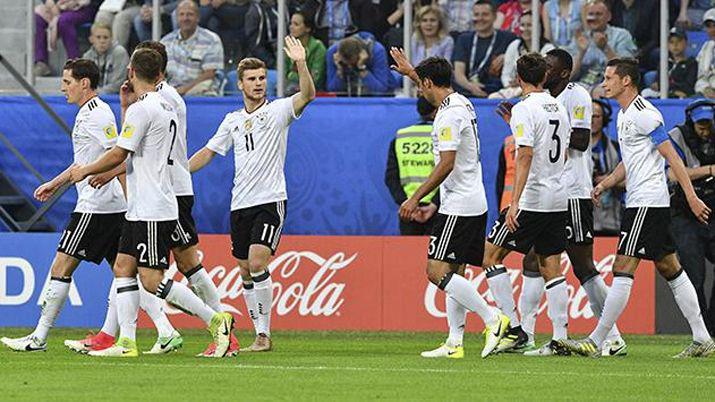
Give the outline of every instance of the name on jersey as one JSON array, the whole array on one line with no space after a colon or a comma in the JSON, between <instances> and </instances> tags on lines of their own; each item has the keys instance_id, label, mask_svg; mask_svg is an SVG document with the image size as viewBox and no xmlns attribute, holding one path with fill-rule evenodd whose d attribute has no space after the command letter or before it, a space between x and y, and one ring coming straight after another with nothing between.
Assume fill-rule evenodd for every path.
<instances>
[{"instance_id":1,"label":"name on jersey","mask_svg":"<svg viewBox=\"0 0 715 402\"><path fill-rule=\"evenodd\" d=\"M546 103L541 105L546 112L551 113L555 113L559 111L559 109L558 104L550 104Z\"/></svg>"}]
</instances>

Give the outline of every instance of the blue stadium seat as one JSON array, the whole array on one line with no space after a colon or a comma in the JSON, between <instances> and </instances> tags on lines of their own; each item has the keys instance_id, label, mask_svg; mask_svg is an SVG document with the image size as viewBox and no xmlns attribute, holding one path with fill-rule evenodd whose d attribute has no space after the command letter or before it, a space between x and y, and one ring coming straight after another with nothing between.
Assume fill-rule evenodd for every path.
<instances>
[{"instance_id":1,"label":"blue stadium seat","mask_svg":"<svg viewBox=\"0 0 715 402\"><path fill-rule=\"evenodd\" d=\"M238 94L237 83L238 79L237 77L237 73L235 69L231 69L226 75L225 80L226 78L224 89L224 96L234 96Z\"/></svg>"},{"instance_id":2,"label":"blue stadium seat","mask_svg":"<svg viewBox=\"0 0 715 402\"><path fill-rule=\"evenodd\" d=\"M696 57L704 43L708 40L708 36L706 32L702 31L688 31L687 34L688 43L688 47L686 51L686 55L690 57Z\"/></svg>"},{"instance_id":3,"label":"blue stadium seat","mask_svg":"<svg viewBox=\"0 0 715 402\"><path fill-rule=\"evenodd\" d=\"M644 74L643 83L644 88L648 88L649 87L656 81L657 77L657 71L648 71Z\"/></svg>"}]
</instances>

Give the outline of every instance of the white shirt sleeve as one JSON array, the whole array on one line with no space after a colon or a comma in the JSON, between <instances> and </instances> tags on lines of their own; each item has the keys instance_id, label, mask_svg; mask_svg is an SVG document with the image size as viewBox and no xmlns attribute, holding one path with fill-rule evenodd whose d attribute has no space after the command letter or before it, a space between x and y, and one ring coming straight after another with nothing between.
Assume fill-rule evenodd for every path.
<instances>
[{"instance_id":1,"label":"white shirt sleeve","mask_svg":"<svg viewBox=\"0 0 715 402\"><path fill-rule=\"evenodd\" d=\"M657 128L664 125L663 120L661 113L655 110L649 108L645 108L645 109L637 113L637 116L635 120L636 125L638 129L638 134L645 136L648 136Z\"/></svg>"},{"instance_id":2,"label":"white shirt sleeve","mask_svg":"<svg viewBox=\"0 0 715 402\"><path fill-rule=\"evenodd\" d=\"M464 123L464 118L455 113L442 113L439 120L435 122L434 126L437 134L438 142L438 148L440 152L445 151L456 151L461 140L461 134Z\"/></svg>"},{"instance_id":3,"label":"white shirt sleeve","mask_svg":"<svg viewBox=\"0 0 715 402\"><path fill-rule=\"evenodd\" d=\"M226 116L219 127L216 132L206 145L206 148L223 156L230 150L233 145L233 138L231 134L231 125L230 121L229 116Z\"/></svg>"},{"instance_id":4,"label":"white shirt sleeve","mask_svg":"<svg viewBox=\"0 0 715 402\"><path fill-rule=\"evenodd\" d=\"M530 118L530 115L525 107L520 107L524 104L516 104L512 110L512 116L510 122L510 128L515 140L516 145L534 147L534 127Z\"/></svg>"},{"instance_id":5,"label":"white shirt sleeve","mask_svg":"<svg viewBox=\"0 0 715 402\"><path fill-rule=\"evenodd\" d=\"M276 113L276 122L279 127L284 127L289 125L294 120L298 119L302 116L297 114L296 113L293 107L293 98L300 95L297 93L287 98L282 98L274 101L272 112Z\"/></svg>"},{"instance_id":6,"label":"white shirt sleeve","mask_svg":"<svg viewBox=\"0 0 715 402\"><path fill-rule=\"evenodd\" d=\"M570 123L572 129L578 128L591 129L592 111L592 100L587 90L579 86L574 92L571 104L566 106Z\"/></svg>"},{"instance_id":7,"label":"white shirt sleeve","mask_svg":"<svg viewBox=\"0 0 715 402\"><path fill-rule=\"evenodd\" d=\"M102 110L97 110L96 113L89 128L90 135L105 149L112 148L117 142L118 135L117 130L116 123L114 119L114 115L110 112Z\"/></svg>"},{"instance_id":8,"label":"white shirt sleeve","mask_svg":"<svg viewBox=\"0 0 715 402\"><path fill-rule=\"evenodd\" d=\"M139 146L140 143L146 135L148 131L149 120L143 108L138 104L131 105L127 110L120 137L117 141L117 146L130 151L135 152Z\"/></svg>"}]
</instances>

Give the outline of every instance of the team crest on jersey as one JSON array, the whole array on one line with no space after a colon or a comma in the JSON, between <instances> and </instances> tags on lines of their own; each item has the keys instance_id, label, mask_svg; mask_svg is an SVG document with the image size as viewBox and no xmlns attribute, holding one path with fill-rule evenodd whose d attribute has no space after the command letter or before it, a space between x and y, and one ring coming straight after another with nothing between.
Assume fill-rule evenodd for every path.
<instances>
[{"instance_id":1,"label":"team crest on jersey","mask_svg":"<svg viewBox=\"0 0 715 402\"><path fill-rule=\"evenodd\" d=\"M105 127L104 127L103 131L105 135L106 138L111 140L117 137L116 127L113 125L109 125Z\"/></svg>"},{"instance_id":2,"label":"team crest on jersey","mask_svg":"<svg viewBox=\"0 0 715 402\"><path fill-rule=\"evenodd\" d=\"M244 126L245 130L251 130L253 126L252 120L248 119L244 121Z\"/></svg>"},{"instance_id":3,"label":"team crest on jersey","mask_svg":"<svg viewBox=\"0 0 715 402\"><path fill-rule=\"evenodd\" d=\"M452 139L451 127L443 127L439 132L439 140L442 141L451 141Z\"/></svg>"},{"instance_id":4,"label":"team crest on jersey","mask_svg":"<svg viewBox=\"0 0 715 402\"><path fill-rule=\"evenodd\" d=\"M585 113L585 106L575 106L573 110L575 120L576 119L580 119L578 120L584 119Z\"/></svg>"},{"instance_id":5,"label":"team crest on jersey","mask_svg":"<svg viewBox=\"0 0 715 402\"><path fill-rule=\"evenodd\" d=\"M122 132L121 136L128 139L132 137L134 133L135 129L134 127L128 124L126 124L123 129Z\"/></svg>"}]
</instances>

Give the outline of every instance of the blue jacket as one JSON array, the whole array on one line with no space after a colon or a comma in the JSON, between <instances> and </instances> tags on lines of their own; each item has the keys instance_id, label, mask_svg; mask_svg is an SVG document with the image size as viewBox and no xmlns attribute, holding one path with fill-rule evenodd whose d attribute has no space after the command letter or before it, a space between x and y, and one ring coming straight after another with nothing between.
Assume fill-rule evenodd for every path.
<instances>
[{"instance_id":1,"label":"blue jacket","mask_svg":"<svg viewBox=\"0 0 715 402\"><path fill-rule=\"evenodd\" d=\"M385 93L392 89L392 80L387 60L387 54L385 48L375 38L370 32L360 32L354 35L358 37L368 46L369 59L366 64L368 74L361 80L365 93ZM333 60L334 55L337 51L338 43L334 43L327 51L326 56L326 90L334 92L347 92L348 88L345 77L342 78L337 75L337 68ZM350 88L352 93L356 93L355 89Z\"/></svg>"}]
</instances>

